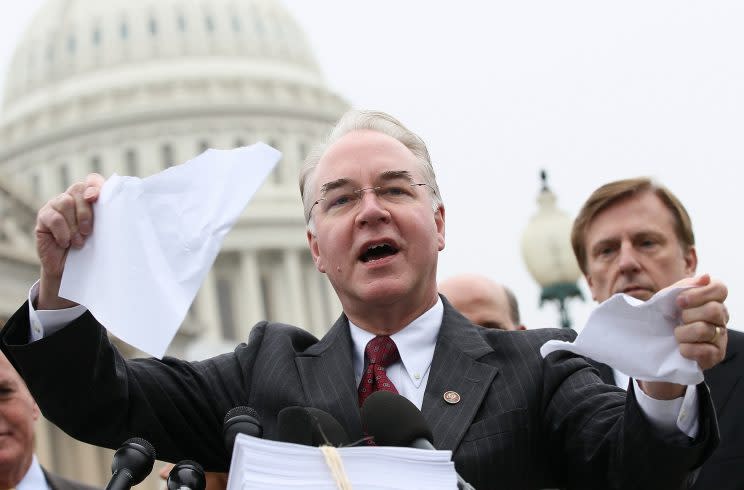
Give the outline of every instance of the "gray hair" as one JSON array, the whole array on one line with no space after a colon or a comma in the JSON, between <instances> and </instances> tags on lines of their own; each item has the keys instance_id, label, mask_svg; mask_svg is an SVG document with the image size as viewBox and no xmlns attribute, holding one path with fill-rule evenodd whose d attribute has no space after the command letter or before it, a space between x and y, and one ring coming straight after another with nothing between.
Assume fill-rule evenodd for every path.
<instances>
[{"instance_id":1,"label":"gray hair","mask_svg":"<svg viewBox=\"0 0 744 490\"><path fill-rule=\"evenodd\" d=\"M311 150L304 162L299 175L299 185L304 208L305 220L309 231L314 232L314 228L310 218L310 209L314 202L310 186L314 172L322 156L329 147L348 133L360 130L371 130L387 135L397 140L410 150L421 164L424 182L431 188L433 194L432 201L432 207L434 211L443 204L437 183L434 169L426 145L420 137L408 129L399 121L387 113L376 111L350 110L343 115L329 134L325 141Z\"/></svg>"}]
</instances>

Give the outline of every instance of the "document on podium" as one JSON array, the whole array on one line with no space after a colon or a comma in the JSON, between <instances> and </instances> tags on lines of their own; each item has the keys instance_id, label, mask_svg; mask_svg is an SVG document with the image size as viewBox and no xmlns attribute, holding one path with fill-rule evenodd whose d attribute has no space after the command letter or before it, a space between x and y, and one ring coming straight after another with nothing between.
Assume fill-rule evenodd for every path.
<instances>
[{"instance_id":1,"label":"document on podium","mask_svg":"<svg viewBox=\"0 0 744 490\"><path fill-rule=\"evenodd\" d=\"M239 434L236 438L232 457L227 490L280 489L335 490L339 488L320 448L267 440ZM366 447L346 447L337 449L345 473L353 490L413 490L417 489L436 490L454 490L458 487L454 464L451 460L451 451L428 450L398 447Z\"/></svg>"}]
</instances>

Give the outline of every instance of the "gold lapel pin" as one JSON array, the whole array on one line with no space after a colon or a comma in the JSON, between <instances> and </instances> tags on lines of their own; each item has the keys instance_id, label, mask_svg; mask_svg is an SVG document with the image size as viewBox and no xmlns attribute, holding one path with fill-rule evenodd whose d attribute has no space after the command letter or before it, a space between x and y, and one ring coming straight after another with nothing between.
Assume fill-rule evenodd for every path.
<instances>
[{"instance_id":1,"label":"gold lapel pin","mask_svg":"<svg viewBox=\"0 0 744 490\"><path fill-rule=\"evenodd\" d=\"M446 391L443 396L445 402L449 404L456 404L460 402L461 398L460 394L455 391Z\"/></svg>"}]
</instances>

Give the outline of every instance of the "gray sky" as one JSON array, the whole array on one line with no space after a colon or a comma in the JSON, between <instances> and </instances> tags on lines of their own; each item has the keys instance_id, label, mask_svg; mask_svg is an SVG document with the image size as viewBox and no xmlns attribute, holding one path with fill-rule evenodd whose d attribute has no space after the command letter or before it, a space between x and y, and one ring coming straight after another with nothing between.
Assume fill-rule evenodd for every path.
<instances>
[{"instance_id":1,"label":"gray sky","mask_svg":"<svg viewBox=\"0 0 744 490\"><path fill-rule=\"evenodd\" d=\"M592 190L608 180L644 175L658 179L679 196L692 215L698 244L699 272L708 272L728 283L731 326L742 328L739 315L744 313L744 256L738 249L742 240L738 193L742 192L744 147L744 67L741 51L744 44L744 4L733 0L716 2L664 1L647 2L547 1L489 2L466 0L455 2L380 0L369 2L342 0L282 0L306 31L330 86L357 107L379 109L392 113L424 138L435 162L447 212L447 245L440 262L440 278L463 272L478 272L509 285L518 295L527 327L556 326L557 318L553 306L537 309L539 290L522 263L520 237L536 206L539 168L546 168L561 208L573 215ZM0 23L0 62L4 68L18 39L41 0L5 4ZM581 325L590 311L591 299L582 280L588 303L571 303L572 317Z\"/></svg>"}]
</instances>

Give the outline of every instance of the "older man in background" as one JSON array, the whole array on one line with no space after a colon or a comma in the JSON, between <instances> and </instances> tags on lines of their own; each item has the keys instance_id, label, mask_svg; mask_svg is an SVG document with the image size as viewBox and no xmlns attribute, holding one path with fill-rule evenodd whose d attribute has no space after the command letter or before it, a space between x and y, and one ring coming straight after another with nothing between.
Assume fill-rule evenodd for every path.
<instances>
[{"instance_id":1,"label":"older man in background","mask_svg":"<svg viewBox=\"0 0 744 490\"><path fill-rule=\"evenodd\" d=\"M444 295L455 308L473 323L484 327L505 330L526 330L525 326L521 324L518 302L514 294L510 289L483 276L474 274L461 274L442 281L439 285L439 292Z\"/></svg>"},{"instance_id":2,"label":"older man in background","mask_svg":"<svg viewBox=\"0 0 744 490\"><path fill-rule=\"evenodd\" d=\"M624 293L642 300L647 300L660 290L696 273L697 255L690 217L679 199L666 188L645 177L610 182L595 190L582 207L574 223L571 237L574 251L595 300L600 303L616 293ZM728 346L725 358L721 363L704 373L719 420L721 445L703 466L694 488L724 490L744 489L744 356L744 334L718 326L700 324L695 328L709 331L705 340L685 346L681 352L694 348L713 351L714 343L728 335ZM596 363L605 382L624 388L628 385L628 376L605 365ZM680 344L689 341L685 332L677 329L675 333Z\"/></svg>"}]
</instances>

